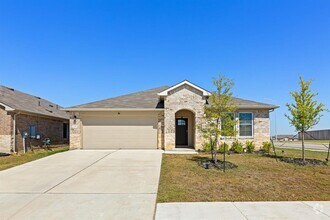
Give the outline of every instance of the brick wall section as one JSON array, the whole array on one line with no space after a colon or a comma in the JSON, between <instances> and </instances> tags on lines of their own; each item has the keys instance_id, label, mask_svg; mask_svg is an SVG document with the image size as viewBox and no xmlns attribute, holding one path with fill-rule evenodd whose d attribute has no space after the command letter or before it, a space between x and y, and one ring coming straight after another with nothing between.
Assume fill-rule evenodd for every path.
<instances>
[{"instance_id":1,"label":"brick wall section","mask_svg":"<svg viewBox=\"0 0 330 220\"><path fill-rule=\"evenodd\" d=\"M165 125L164 133L165 139L165 149L171 149L175 148L175 115L177 111L184 110L188 110L194 113L195 117L195 125L202 124L202 119L204 112L204 106L206 102L206 98L202 96L202 92L188 85L183 85L179 87L170 91L168 95L165 99L165 107L164 111L165 119L164 125ZM195 136L194 145L195 149L200 149L203 142L201 137L200 132L197 127L195 130Z\"/></svg>"},{"instance_id":2,"label":"brick wall section","mask_svg":"<svg viewBox=\"0 0 330 220\"><path fill-rule=\"evenodd\" d=\"M164 145L165 149L171 149L175 148L175 123L176 113L181 110L188 110L194 113L195 117L195 127L194 148L197 150L202 149L202 145L204 141L198 128L198 126L202 126L204 122L203 118L204 112L204 106L206 101L201 92L193 88L188 85L184 85L171 91L165 99L164 120ZM237 134L237 138L230 139L226 138L226 142L231 145L232 142L237 139L244 144L247 141L254 141L257 150L261 147L263 142L267 142L270 138L269 129L269 110L239 110L239 112L252 112L254 117L253 122L253 137L241 137Z\"/></svg>"},{"instance_id":3,"label":"brick wall section","mask_svg":"<svg viewBox=\"0 0 330 220\"><path fill-rule=\"evenodd\" d=\"M158 112L158 125L157 133L158 139L157 144L157 146L158 144L157 149L164 149L164 112L160 112L159 114Z\"/></svg>"},{"instance_id":4,"label":"brick wall section","mask_svg":"<svg viewBox=\"0 0 330 220\"><path fill-rule=\"evenodd\" d=\"M40 140L30 138L30 137L26 138L26 146L28 150L32 146L42 146L44 138L50 138L51 142L51 145L55 145L68 144L70 138L64 139L63 136L63 123L69 123L69 120L51 118L33 115L20 114L16 116L16 148L19 152L23 150L23 132L30 132L30 126L35 124L36 128L36 134L41 136Z\"/></svg>"},{"instance_id":5,"label":"brick wall section","mask_svg":"<svg viewBox=\"0 0 330 220\"><path fill-rule=\"evenodd\" d=\"M82 149L82 122L79 116L79 112L71 112L70 115L70 149ZM76 116L76 119L74 119L74 116Z\"/></svg>"},{"instance_id":6,"label":"brick wall section","mask_svg":"<svg viewBox=\"0 0 330 220\"><path fill-rule=\"evenodd\" d=\"M12 146L12 135L13 131L12 126L12 115L0 107L0 152L3 153L10 153Z\"/></svg>"},{"instance_id":7,"label":"brick wall section","mask_svg":"<svg viewBox=\"0 0 330 220\"><path fill-rule=\"evenodd\" d=\"M252 112L253 114L253 137L239 137L239 133L236 134L238 135L234 138L221 137L220 143L225 142L229 145L229 148L235 140L237 140L245 146L246 141L253 141L255 145L257 150L261 148L263 142L268 142L270 141L269 126L269 111L267 110L240 110L237 112ZM238 122L238 115L236 112L236 119ZM239 123L238 123L236 127L238 132Z\"/></svg>"}]
</instances>

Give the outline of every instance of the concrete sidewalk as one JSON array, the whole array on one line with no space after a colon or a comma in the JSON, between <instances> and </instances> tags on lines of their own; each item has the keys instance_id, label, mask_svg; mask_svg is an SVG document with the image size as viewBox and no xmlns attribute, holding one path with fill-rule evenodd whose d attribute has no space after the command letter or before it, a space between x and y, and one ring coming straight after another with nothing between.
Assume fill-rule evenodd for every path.
<instances>
[{"instance_id":1,"label":"concrete sidewalk","mask_svg":"<svg viewBox=\"0 0 330 220\"><path fill-rule=\"evenodd\" d=\"M324 201L300 202L295 202L212 202L190 203L163 203L157 204L156 216L155 220L196 220L231 219L256 220L273 219L308 220L317 220L330 219L330 201Z\"/></svg>"}]
</instances>

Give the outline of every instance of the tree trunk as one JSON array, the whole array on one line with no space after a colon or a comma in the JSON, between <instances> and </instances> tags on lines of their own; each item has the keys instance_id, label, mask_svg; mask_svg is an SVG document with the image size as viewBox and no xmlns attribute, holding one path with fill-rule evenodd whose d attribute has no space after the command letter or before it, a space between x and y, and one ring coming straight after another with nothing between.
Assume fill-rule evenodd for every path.
<instances>
[{"instance_id":1,"label":"tree trunk","mask_svg":"<svg viewBox=\"0 0 330 220\"><path fill-rule=\"evenodd\" d=\"M305 131L304 130L300 133L302 133L302 156L303 162L305 165L305 152L304 139Z\"/></svg>"}]
</instances>

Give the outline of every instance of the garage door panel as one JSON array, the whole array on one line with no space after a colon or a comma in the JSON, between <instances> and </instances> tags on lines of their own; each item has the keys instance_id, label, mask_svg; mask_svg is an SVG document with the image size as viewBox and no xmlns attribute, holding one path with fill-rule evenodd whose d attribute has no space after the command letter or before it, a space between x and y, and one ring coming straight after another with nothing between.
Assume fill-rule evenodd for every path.
<instances>
[{"instance_id":1,"label":"garage door panel","mask_svg":"<svg viewBox=\"0 0 330 220\"><path fill-rule=\"evenodd\" d=\"M157 117L120 117L116 118L104 117L88 117L83 119L83 148L88 149L115 149L119 148L134 149L155 149L157 146Z\"/></svg>"}]
</instances>

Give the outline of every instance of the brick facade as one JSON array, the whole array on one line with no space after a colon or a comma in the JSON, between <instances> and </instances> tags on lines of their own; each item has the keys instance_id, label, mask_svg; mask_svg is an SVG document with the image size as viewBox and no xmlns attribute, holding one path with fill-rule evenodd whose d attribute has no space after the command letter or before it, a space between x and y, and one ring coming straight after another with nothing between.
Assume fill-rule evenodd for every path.
<instances>
[{"instance_id":1,"label":"brick facade","mask_svg":"<svg viewBox=\"0 0 330 220\"><path fill-rule=\"evenodd\" d=\"M16 115L16 123L15 148L17 152L23 151L23 133L27 131L30 135L30 126L34 125L36 129L36 134L41 136L39 140L33 138L27 137L26 140L26 149L29 150L31 146L42 146L44 138L50 138L51 142L51 145L60 145L69 143L69 133L65 139L63 136L63 123L69 124L69 120L41 116L20 113ZM14 123L14 113L8 112L1 108L0 109L0 152L7 153L13 152L12 151L14 143L13 129Z\"/></svg>"},{"instance_id":2,"label":"brick facade","mask_svg":"<svg viewBox=\"0 0 330 220\"><path fill-rule=\"evenodd\" d=\"M13 116L9 113L6 111L0 105L0 152L5 153L10 153L12 145L13 138L12 137L13 130L12 128Z\"/></svg>"},{"instance_id":3,"label":"brick facade","mask_svg":"<svg viewBox=\"0 0 330 220\"><path fill-rule=\"evenodd\" d=\"M206 102L206 97L203 96L202 92L188 85L183 85L174 89L169 92L168 96L165 97L164 103L165 107L164 112L165 120L164 118L165 124L164 122L165 127L164 131L165 141L164 146L165 144L165 149L175 149L175 125L176 113L182 110L186 110L192 112L194 116L194 125L195 123L193 146L197 149L201 148L203 141L201 137L200 132L196 125L201 125L204 112L204 106Z\"/></svg>"},{"instance_id":4,"label":"brick facade","mask_svg":"<svg viewBox=\"0 0 330 220\"><path fill-rule=\"evenodd\" d=\"M164 122L164 128L163 130L165 139L164 148L166 149L175 149L175 119L182 117L188 118L188 124L194 124L194 128L192 129L188 127L188 143L189 147L193 147L197 150L202 148L204 141L198 128L203 124L204 107L206 102L206 97L203 97L202 92L188 85L184 85L170 91L167 97L165 97ZM266 142L270 140L269 127L269 110L247 110L241 109L237 112L253 112L253 137L241 137L237 134L236 138L227 139L229 138L224 138L229 145L236 140L245 144L246 141L254 141L257 149L261 147L263 142ZM194 118L188 115L192 114ZM236 117L239 117L236 112ZM237 131L239 126L237 125ZM193 137L191 142L191 136Z\"/></svg>"},{"instance_id":5,"label":"brick facade","mask_svg":"<svg viewBox=\"0 0 330 220\"><path fill-rule=\"evenodd\" d=\"M30 126L32 125L36 126L36 134L41 136L39 140L31 138L30 137L26 138L26 147L27 149L33 146L42 146L44 138L50 138L51 142L51 145L55 145L68 144L69 142L69 135L65 138L63 138L63 123L69 124L69 121L67 120L53 118L43 117L32 115L20 114L16 116L16 151L23 151L23 132L30 132Z\"/></svg>"}]
</instances>

